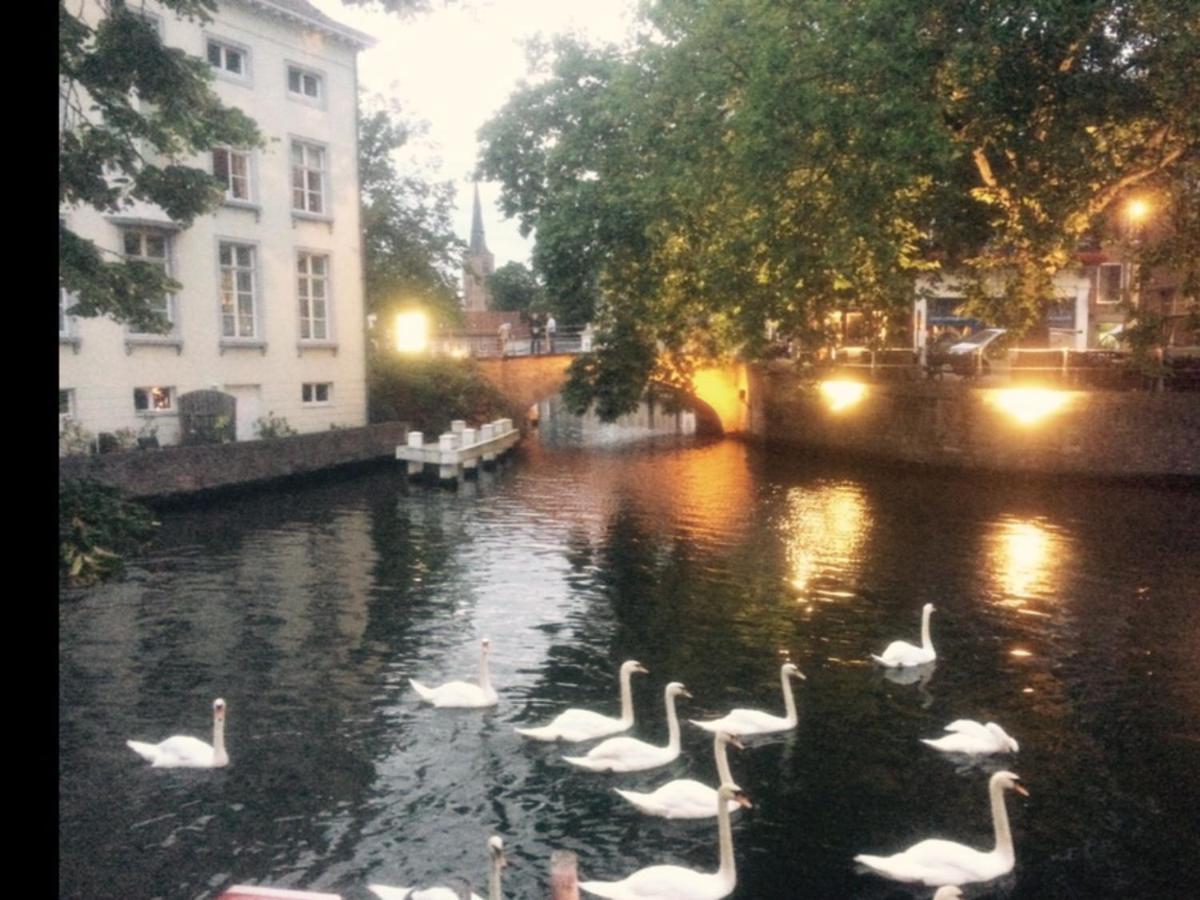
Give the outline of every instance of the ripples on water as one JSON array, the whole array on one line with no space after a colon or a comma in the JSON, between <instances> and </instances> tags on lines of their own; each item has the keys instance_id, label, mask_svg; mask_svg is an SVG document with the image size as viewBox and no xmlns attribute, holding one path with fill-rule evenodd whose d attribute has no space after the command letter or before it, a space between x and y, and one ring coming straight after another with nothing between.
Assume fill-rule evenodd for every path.
<instances>
[{"instance_id":1,"label":"ripples on water","mask_svg":"<svg viewBox=\"0 0 1200 900\"><path fill-rule=\"evenodd\" d=\"M672 443L594 451L526 445L510 465L454 492L407 485L399 469L165 513L160 541L127 581L64 597L60 607L60 895L66 897L212 897L236 881L328 890L363 899L367 881L411 885L457 872L485 891L486 836L501 833L515 865L506 872L506 897L540 898L551 849L576 850L584 877L612 879L657 861L716 868L715 825L645 818L610 791L614 785L646 790L675 777L715 781L709 736L686 725L681 760L659 771L610 777L575 771L560 760L561 748L521 740L512 726L544 722L567 705L617 712L616 665L637 657L652 673L634 679L639 737L665 742L662 684L681 679L696 697L680 704L682 718L709 718L741 705L780 711L778 665L789 654L809 678L797 687L802 720L796 733L759 740L730 760L735 776L756 804L734 824L740 898L929 896L853 870L856 852L892 852L933 834L989 846L986 775L1002 765L1022 774L1033 797L1009 800L1019 860L1014 875L968 897L1196 897L1200 787L1200 554L1198 494L1131 487L1027 486L1004 479L833 469L735 443ZM211 699L226 698L231 767L215 771L151 770L123 742L208 732ZM479 637L491 636L500 707L483 713L420 707L407 681L475 677ZM1001 722L1022 744L1018 757L965 766L917 743L960 716ZM937 666L906 685L866 661L892 639L919 640L919 608L932 601Z\"/></svg>"}]
</instances>

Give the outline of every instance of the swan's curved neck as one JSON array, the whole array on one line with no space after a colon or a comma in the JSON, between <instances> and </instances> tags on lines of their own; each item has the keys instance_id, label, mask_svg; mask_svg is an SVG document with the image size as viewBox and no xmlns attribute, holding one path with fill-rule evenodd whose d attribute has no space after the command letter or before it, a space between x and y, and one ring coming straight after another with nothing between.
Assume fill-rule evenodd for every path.
<instances>
[{"instance_id":1,"label":"swan's curved neck","mask_svg":"<svg viewBox=\"0 0 1200 900\"><path fill-rule=\"evenodd\" d=\"M718 791L718 828L719 850L719 866L717 874L718 878L727 888L730 893L736 884L736 874L728 800L722 797Z\"/></svg>"},{"instance_id":2,"label":"swan's curved neck","mask_svg":"<svg viewBox=\"0 0 1200 900\"><path fill-rule=\"evenodd\" d=\"M494 855L491 862L491 869L489 879L489 900L502 900L501 887L501 864L499 855Z\"/></svg>"},{"instance_id":3,"label":"swan's curved neck","mask_svg":"<svg viewBox=\"0 0 1200 900\"><path fill-rule=\"evenodd\" d=\"M667 748L673 750L677 750L680 748L681 738L680 726L675 707L675 697L667 693L666 698L666 706L668 718L669 737Z\"/></svg>"},{"instance_id":4,"label":"swan's curved neck","mask_svg":"<svg viewBox=\"0 0 1200 900\"><path fill-rule=\"evenodd\" d=\"M634 718L634 714L632 698L631 685L632 670L625 670L620 673L621 722L624 724L632 725Z\"/></svg>"},{"instance_id":5,"label":"swan's curved neck","mask_svg":"<svg viewBox=\"0 0 1200 900\"><path fill-rule=\"evenodd\" d=\"M990 787L990 796L996 844L995 852L1008 862L1015 861L1015 853L1011 831L1004 798L1004 788L998 783L992 783Z\"/></svg>"},{"instance_id":6,"label":"swan's curved neck","mask_svg":"<svg viewBox=\"0 0 1200 900\"><path fill-rule=\"evenodd\" d=\"M213 734L214 764L221 766L228 764L228 755L225 747L224 732L224 717L214 717Z\"/></svg>"},{"instance_id":7,"label":"swan's curved neck","mask_svg":"<svg viewBox=\"0 0 1200 900\"><path fill-rule=\"evenodd\" d=\"M727 752L727 742L718 735L714 740L714 750L717 768L719 776L719 786L735 783L732 778L729 766Z\"/></svg>"},{"instance_id":8,"label":"swan's curved neck","mask_svg":"<svg viewBox=\"0 0 1200 900\"><path fill-rule=\"evenodd\" d=\"M786 715L786 720L789 725L795 725L798 720L798 716L797 709L790 677L786 671L782 671L781 676L782 688L785 705Z\"/></svg>"},{"instance_id":9,"label":"swan's curved neck","mask_svg":"<svg viewBox=\"0 0 1200 900\"><path fill-rule=\"evenodd\" d=\"M479 679L479 686L486 691L490 689L490 679L488 667L488 652L485 650L481 652Z\"/></svg>"},{"instance_id":10,"label":"swan's curved neck","mask_svg":"<svg viewBox=\"0 0 1200 900\"><path fill-rule=\"evenodd\" d=\"M922 623L922 645L923 649L928 651L933 649L930 634L930 620L932 610L926 608L923 612Z\"/></svg>"}]
</instances>

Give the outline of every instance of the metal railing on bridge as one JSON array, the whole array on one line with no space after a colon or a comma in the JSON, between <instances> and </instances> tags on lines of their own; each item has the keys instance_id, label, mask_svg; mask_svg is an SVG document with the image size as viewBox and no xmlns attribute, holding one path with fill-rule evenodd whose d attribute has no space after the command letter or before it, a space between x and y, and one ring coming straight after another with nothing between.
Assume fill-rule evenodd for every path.
<instances>
[{"instance_id":1,"label":"metal railing on bridge","mask_svg":"<svg viewBox=\"0 0 1200 900\"><path fill-rule=\"evenodd\" d=\"M1011 348L991 358L981 350L949 361L940 359L922 364L918 353L908 348L847 348L836 351L831 359L818 364L835 371L841 370L878 381L915 381L949 374L969 378L988 377L990 381L1002 380L1014 383L1037 383L1078 389L1200 391L1200 347L1168 347L1159 349L1151 355L1151 371L1136 365L1131 353L1121 350L1054 348Z\"/></svg>"},{"instance_id":2,"label":"metal railing on bridge","mask_svg":"<svg viewBox=\"0 0 1200 900\"><path fill-rule=\"evenodd\" d=\"M587 329L558 331L548 336L529 336L511 337L503 341L499 335L482 335L466 333L444 332L431 340L431 349L434 354L462 357L485 358L514 357L549 354L576 354L592 350L591 334Z\"/></svg>"}]
</instances>

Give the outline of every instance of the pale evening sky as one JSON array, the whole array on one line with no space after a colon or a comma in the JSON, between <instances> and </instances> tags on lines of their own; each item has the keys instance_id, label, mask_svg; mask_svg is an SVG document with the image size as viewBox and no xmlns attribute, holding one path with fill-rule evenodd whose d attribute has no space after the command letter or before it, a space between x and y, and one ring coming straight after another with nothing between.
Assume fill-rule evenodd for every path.
<instances>
[{"instance_id":1,"label":"pale evening sky","mask_svg":"<svg viewBox=\"0 0 1200 900\"><path fill-rule=\"evenodd\" d=\"M359 81L364 90L398 101L406 118L428 121L429 129L407 158L424 164L440 159L434 180L452 180L457 186L458 207L454 218L456 233L465 240L469 237L473 181L470 177L477 160L476 132L505 102L528 71L523 41L539 33L544 37L573 31L593 43L623 41L632 26L637 0L459 0L448 7L434 0L434 11L407 19L342 4L339 0L309 0L333 19L375 37L379 44L359 54ZM479 183L488 248L495 254L497 267L509 261L529 262L533 240L520 237L516 220L505 221L495 204L499 195L499 184Z\"/></svg>"}]
</instances>

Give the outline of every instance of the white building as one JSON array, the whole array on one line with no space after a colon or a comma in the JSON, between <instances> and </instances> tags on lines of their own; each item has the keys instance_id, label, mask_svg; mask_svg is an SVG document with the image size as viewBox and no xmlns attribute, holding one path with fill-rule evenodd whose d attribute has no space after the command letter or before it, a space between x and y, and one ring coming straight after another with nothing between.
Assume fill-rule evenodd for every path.
<instances>
[{"instance_id":1,"label":"white building","mask_svg":"<svg viewBox=\"0 0 1200 900\"><path fill-rule=\"evenodd\" d=\"M110 320L69 316L71 297L60 294L60 417L69 416L92 433L156 428L160 443L179 439L178 396L194 390L218 388L237 398L236 438L255 438L255 420L272 412L300 433L366 424L365 337L359 186L357 168L357 52L373 43L370 37L333 21L304 0L222 0L218 14L206 24L179 18L150 0L145 4L165 43L209 61L216 76L213 87L226 105L239 108L256 121L267 142L263 149L220 148L191 161L227 183L225 204L183 231L160 210L143 204L109 215L85 206L59 212L70 228L110 252L162 262L183 288L163 301L173 326L169 335L139 334ZM103 13L95 0L84 0L84 19L94 23Z\"/></svg>"}]
</instances>

